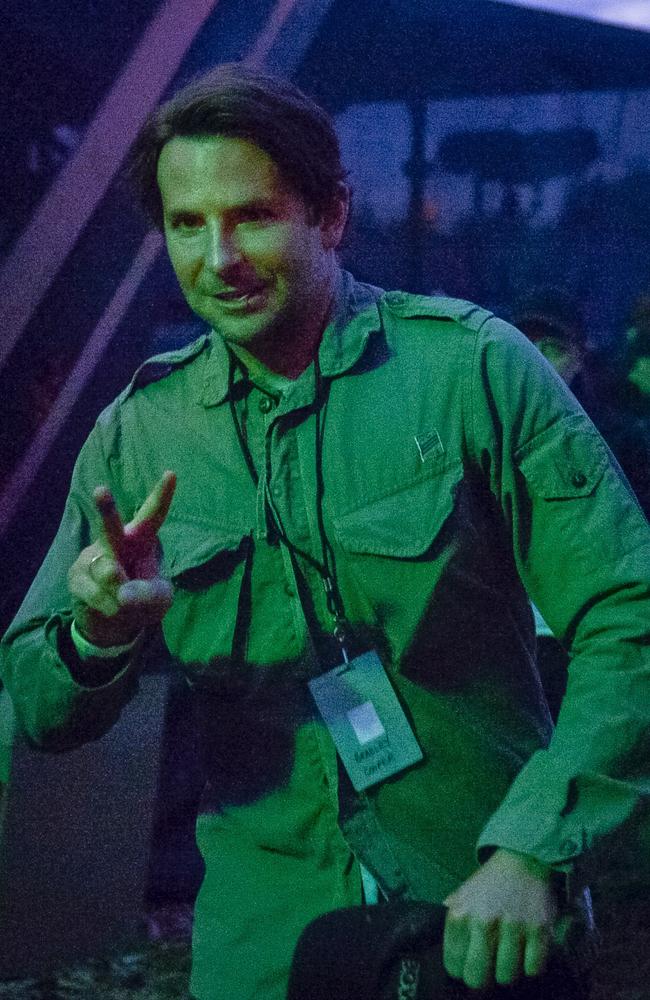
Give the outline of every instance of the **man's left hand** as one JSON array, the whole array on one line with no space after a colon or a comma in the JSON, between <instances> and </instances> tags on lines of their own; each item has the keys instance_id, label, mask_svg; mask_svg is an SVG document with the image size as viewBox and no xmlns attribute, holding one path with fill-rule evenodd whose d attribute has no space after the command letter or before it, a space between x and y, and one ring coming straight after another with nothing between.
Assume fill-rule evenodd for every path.
<instances>
[{"instance_id":1,"label":"man's left hand","mask_svg":"<svg viewBox=\"0 0 650 1000\"><path fill-rule=\"evenodd\" d=\"M443 951L445 968L449 975L462 980L471 988L484 988L494 980L501 985L509 985L523 974L533 976L542 972L546 963L557 916L557 907L550 881L550 870L532 857L504 849L497 849L484 865L443 902L448 908L445 926Z\"/></svg>"}]
</instances>

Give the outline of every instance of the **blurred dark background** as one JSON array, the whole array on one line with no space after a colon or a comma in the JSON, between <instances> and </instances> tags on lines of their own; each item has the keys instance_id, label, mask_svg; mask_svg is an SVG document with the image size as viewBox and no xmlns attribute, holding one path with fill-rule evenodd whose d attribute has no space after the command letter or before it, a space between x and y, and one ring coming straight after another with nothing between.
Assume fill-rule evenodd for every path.
<instances>
[{"instance_id":1,"label":"blurred dark background","mask_svg":"<svg viewBox=\"0 0 650 1000\"><path fill-rule=\"evenodd\" d=\"M469 298L510 319L530 290L545 287L571 294L582 317L588 347L616 374L626 362L631 316L642 295L650 293L650 143L650 34L491 0L362 0L301 0L265 54L267 67L290 76L334 114L354 192L354 209L341 259L361 279L386 287ZM6 0L0 16L5 55L0 72L0 122L4 155L0 161L0 267L5 263L0 339L8 344L0 368L0 479L6 494L0 501L0 556L10 568L0 600L0 625L10 620L56 528L73 460L98 411L114 397L144 357L193 338L200 330L181 298L162 252L136 281L127 277L147 229L120 174L121 154L110 167L112 180L92 211L82 214L72 249L57 253L56 232L32 233L32 243L52 239L52 274L14 337L11 304L30 296L35 279L28 262L11 272L25 229L83 148L86 135L161 5L153 0L43 4L36 0ZM203 22L162 93L218 61L247 58L277 7L269 0L245 8L234 0L220 0ZM76 384L68 378L126 276L131 282L132 301ZM48 420L49 441L35 455L28 450ZM75 401L63 414L59 398L66 385ZM92 160L85 181L93 183Z\"/></svg>"}]
</instances>

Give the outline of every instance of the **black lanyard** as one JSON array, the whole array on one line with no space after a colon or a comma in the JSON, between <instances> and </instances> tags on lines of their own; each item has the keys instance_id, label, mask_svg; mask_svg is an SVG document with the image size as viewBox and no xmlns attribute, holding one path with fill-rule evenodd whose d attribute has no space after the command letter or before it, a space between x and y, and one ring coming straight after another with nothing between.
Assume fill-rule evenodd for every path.
<instances>
[{"instance_id":1,"label":"black lanyard","mask_svg":"<svg viewBox=\"0 0 650 1000\"><path fill-rule=\"evenodd\" d=\"M236 411L234 396L234 377L237 360L233 353L229 352L228 394L230 410L240 448L252 480L257 490L259 483L259 476L249 447Z\"/></svg>"},{"instance_id":2,"label":"black lanyard","mask_svg":"<svg viewBox=\"0 0 650 1000\"><path fill-rule=\"evenodd\" d=\"M334 621L333 633L340 645L344 662L348 662L346 644L351 630L336 580L335 556L324 526L323 509L324 484L322 454L324 427L327 400L325 383L321 375L318 352L314 360L314 401L316 428L315 453L316 475L316 511L322 558L321 562L304 552L297 550L288 538L270 493L267 488L266 498L279 536L293 554L299 553L319 574L323 582L328 610ZM228 384L228 393L231 414L239 445L248 470L255 487L259 489L259 476L245 435L237 414L234 397L234 377L237 359L231 351Z\"/></svg>"}]
</instances>

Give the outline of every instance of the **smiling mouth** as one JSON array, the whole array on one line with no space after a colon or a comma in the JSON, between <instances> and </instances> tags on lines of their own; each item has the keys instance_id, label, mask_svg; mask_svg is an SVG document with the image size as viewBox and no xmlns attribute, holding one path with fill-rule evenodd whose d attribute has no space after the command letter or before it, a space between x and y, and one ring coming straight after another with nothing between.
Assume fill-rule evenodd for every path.
<instances>
[{"instance_id":1,"label":"smiling mouth","mask_svg":"<svg viewBox=\"0 0 650 1000\"><path fill-rule=\"evenodd\" d=\"M216 294L214 298L221 302L228 303L243 303L260 296L265 292L266 286L259 285L252 288L246 289L234 289Z\"/></svg>"},{"instance_id":2,"label":"smiling mouth","mask_svg":"<svg viewBox=\"0 0 650 1000\"><path fill-rule=\"evenodd\" d=\"M226 314L243 314L256 312L264 307L268 298L268 286L257 286L256 288L245 291L236 289L218 294L212 297L218 302L220 310Z\"/></svg>"}]
</instances>

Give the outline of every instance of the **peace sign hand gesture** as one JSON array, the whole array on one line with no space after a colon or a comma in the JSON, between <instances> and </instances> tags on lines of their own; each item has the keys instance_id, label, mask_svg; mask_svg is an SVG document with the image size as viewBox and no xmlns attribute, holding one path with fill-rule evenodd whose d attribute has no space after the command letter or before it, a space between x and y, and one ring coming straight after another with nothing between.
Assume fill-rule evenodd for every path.
<instances>
[{"instance_id":1,"label":"peace sign hand gesture","mask_svg":"<svg viewBox=\"0 0 650 1000\"><path fill-rule=\"evenodd\" d=\"M102 486L94 490L94 500L102 522L102 529L98 539L82 551L68 573L68 586L72 596L76 627L87 640L95 645L106 647L125 644L134 640L144 627L161 621L172 602L172 584L160 577L160 547L157 534L169 511L176 484L175 473L166 472L130 522L123 524L110 491Z\"/></svg>"}]
</instances>

